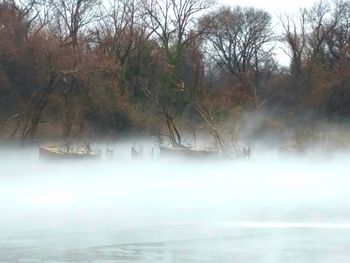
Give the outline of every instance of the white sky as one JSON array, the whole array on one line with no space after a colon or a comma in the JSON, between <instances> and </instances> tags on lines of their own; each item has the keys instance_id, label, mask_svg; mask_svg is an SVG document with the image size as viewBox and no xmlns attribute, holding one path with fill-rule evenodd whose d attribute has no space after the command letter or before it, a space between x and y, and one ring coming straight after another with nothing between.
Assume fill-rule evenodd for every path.
<instances>
[{"instance_id":1,"label":"white sky","mask_svg":"<svg viewBox=\"0 0 350 263\"><path fill-rule=\"evenodd\" d=\"M296 11L301 7L305 7L310 6L316 1L314 0L261 0L218 0L218 4L233 5L248 6L252 6L264 9L274 15L277 15L281 13L292 13Z\"/></svg>"}]
</instances>

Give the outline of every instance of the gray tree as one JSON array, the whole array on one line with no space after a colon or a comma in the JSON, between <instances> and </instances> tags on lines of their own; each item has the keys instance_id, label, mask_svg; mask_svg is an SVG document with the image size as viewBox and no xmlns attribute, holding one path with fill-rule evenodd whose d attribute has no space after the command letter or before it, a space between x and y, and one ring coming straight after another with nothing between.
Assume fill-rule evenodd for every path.
<instances>
[{"instance_id":1,"label":"gray tree","mask_svg":"<svg viewBox=\"0 0 350 263\"><path fill-rule=\"evenodd\" d=\"M212 21L211 26L207 32L206 37L208 41L210 55L215 61L219 65L224 67L232 74L240 80L243 80L247 74L259 70L259 66L271 55L271 47L268 46L274 39L271 26L271 16L265 11L254 8L245 8L237 7L233 8L223 7L218 10L213 12L202 19L205 25L207 20Z\"/></svg>"}]
</instances>

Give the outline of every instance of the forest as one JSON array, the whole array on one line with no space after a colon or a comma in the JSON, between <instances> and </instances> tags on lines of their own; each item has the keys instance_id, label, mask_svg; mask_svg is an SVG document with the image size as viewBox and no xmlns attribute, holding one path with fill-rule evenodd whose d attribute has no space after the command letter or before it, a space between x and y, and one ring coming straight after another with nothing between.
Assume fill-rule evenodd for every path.
<instances>
[{"instance_id":1,"label":"forest","mask_svg":"<svg viewBox=\"0 0 350 263\"><path fill-rule=\"evenodd\" d=\"M217 146L222 148L243 138L247 141L255 139L293 139L295 143L303 144L313 140L322 140L325 127L346 127L350 117L350 0L316 1L312 7L301 9L294 15L280 14L277 18L265 10L252 7L224 6L209 0L5 0L0 2L0 137L9 140L29 140L41 138L113 138L132 135L151 135L166 136L175 145L185 145L188 137L206 133L213 138ZM282 50L289 58L289 65L282 65L275 54Z\"/></svg>"}]
</instances>

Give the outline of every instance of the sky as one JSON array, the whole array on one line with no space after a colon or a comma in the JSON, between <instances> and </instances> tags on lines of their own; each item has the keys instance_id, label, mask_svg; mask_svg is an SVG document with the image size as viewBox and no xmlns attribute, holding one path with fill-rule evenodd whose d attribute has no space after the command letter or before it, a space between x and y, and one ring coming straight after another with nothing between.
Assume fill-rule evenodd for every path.
<instances>
[{"instance_id":1,"label":"sky","mask_svg":"<svg viewBox=\"0 0 350 263\"><path fill-rule=\"evenodd\" d=\"M312 0L218 0L218 2L227 5L253 6L256 7L264 9L275 15L277 15L281 13L292 13L298 10L299 9L297 8L310 6L316 1Z\"/></svg>"}]
</instances>

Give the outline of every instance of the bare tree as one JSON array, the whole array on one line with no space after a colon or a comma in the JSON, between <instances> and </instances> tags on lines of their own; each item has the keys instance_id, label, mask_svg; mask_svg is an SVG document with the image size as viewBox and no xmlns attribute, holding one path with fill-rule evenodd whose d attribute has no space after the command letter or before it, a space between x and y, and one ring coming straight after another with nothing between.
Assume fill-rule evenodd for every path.
<instances>
[{"instance_id":1,"label":"bare tree","mask_svg":"<svg viewBox=\"0 0 350 263\"><path fill-rule=\"evenodd\" d=\"M237 7L233 8L223 7L203 18L202 21L213 20L212 25L206 35L209 46L209 54L219 66L223 67L238 79L242 81L250 73L259 70L259 64L263 62L271 53L268 44L272 42L273 38L271 27L271 16L265 11L253 8L245 8Z\"/></svg>"},{"instance_id":2,"label":"bare tree","mask_svg":"<svg viewBox=\"0 0 350 263\"><path fill-rule=\"evenodd\" d=\"M326 40L336 27L343 11L339 8L332 9L328 2L320 0L313 5L310 9L306 11L307 21L309 25L311 31L308 38L308 46L310 59L314 61L319 60L321 61L325 59L326 49Z\"/></svg>"},{"instance_id":3,"label":"bare tree","mask_svg":"<svg viewBox=\"0 0 350 263\"><path fill-rule=\"evenodd\" d=\"M195 25L198 15L212 6L215 1L201 0L141 0L143 22L150 32L151 36L155 36L160 45L158 49L158 54L162 54L158 58L165 67L161 76L158 76L160 83L157 90L145 90L147 96L152 98L152 100L164 118L167 126L170 138L173 144L179 146L182 142L180 134L175 124L175 119L179 114L179 108L183 109L185 104L189 104L190 99L189 90L186 85L185 80L189 72L184 72L186 48L190 46L191 41L193 41L203 34L205 30L197 30Z\"/></svg>"},{"instance_id":4,"label":"bare tree","mask_svg":"<svg viewBox=\"0 0 350 263\"><path fill-rule=\"evenodd\" d=\"M300 16L298 21L293 21L288 15L284 18L280 18L281 23L284 29L284 33L282 35L282 41L286 43L288 47L288 51L285 50L285 53L290 57L291 61L291 70L292 74L296 75L300 74L302 66L303 57L305 54L306 44L306 14L305 10L300 10Z\"/></svg>"},{"instance_id":5,"label":"bare tree","mask_svg":"<svg viewBox=\"0 0 350 263\"><path fill-rule=\"evenodd\" d=\"M114 0L109 2L107 6L102 6L101 14L103 14L96 28L95 33L99 46L103 48L105 53L109 56L115 57L117 63L124 64L126 59L132 51L136 48L139 35L142 28L137 24L138 14L137 15L138 9L137 4L135 0L130 1L128 0Z\"/></svg>"},{"instance_id":6,"label":"bare tree","mask_svg":"<svg viewBox=\"0 0 350 263\"><path fill-rule=\"evenodd\" d=\"M52 14L56 19L56 29L64 39L65 42L69 44L74 48L76 48L78 44L78 40L79 34L85 27L93 22L97 21L99 17L99 13L96 8L100 4L100 0L50 0L49 4L52 6Z\"/></svg>"},{"instance_id":7,"label":"bare tree","mask_svg":"<svg viewBox=\"0 0 350 263\"><path fill-rule=\"evenodd\" d=\"M333 14L337 16L336 18L333 18L333 20L337 20L337 24L331 28L333 30L330 30L326 37L327 47L328 52L329 51L329 64L331 68L336 69L349 64L350 62L350 2L346 1L336 1L334 9Z\"/></svg>"},{"instance_id":8,"label":"bare tree","mask_svg":"<svg viewBox=\"0 0 350 263\"><path fill-rule=\"evenodd\" d=\"M297 22L289 17L281 18L281 22L284 29L282 39L288 46L289 51L285 52L291 57L291 72L299 74L301 72L302 62L308 63L311 62L326 64L329 56L329 52L336 53L333 41L336 37L337 27L347 6L339 1L334 8L326 1L321 0L314 3L312 7L308 9L301 9L299 13Z\"/></svg>"},{"instance_id":9,"label":"bare tree","mask_svg":"<svg viewBox=\"0 0 350 263\"><path fill-rule=\"evenodd\" d=\"M203 11L213 6L214 2L213 0L183 0L179 1L173 0L145 0L142 2L144 22L153 33L157 35L162 44L163 47L168 55L171 56L171 47L174 47L175 51L175 60L181 56L181 50L186 43L194 38L198 37L202 32L197 31L197 34L193 34L194 24L196 21L196 16Z\"/></svg>"}]
</instances>

